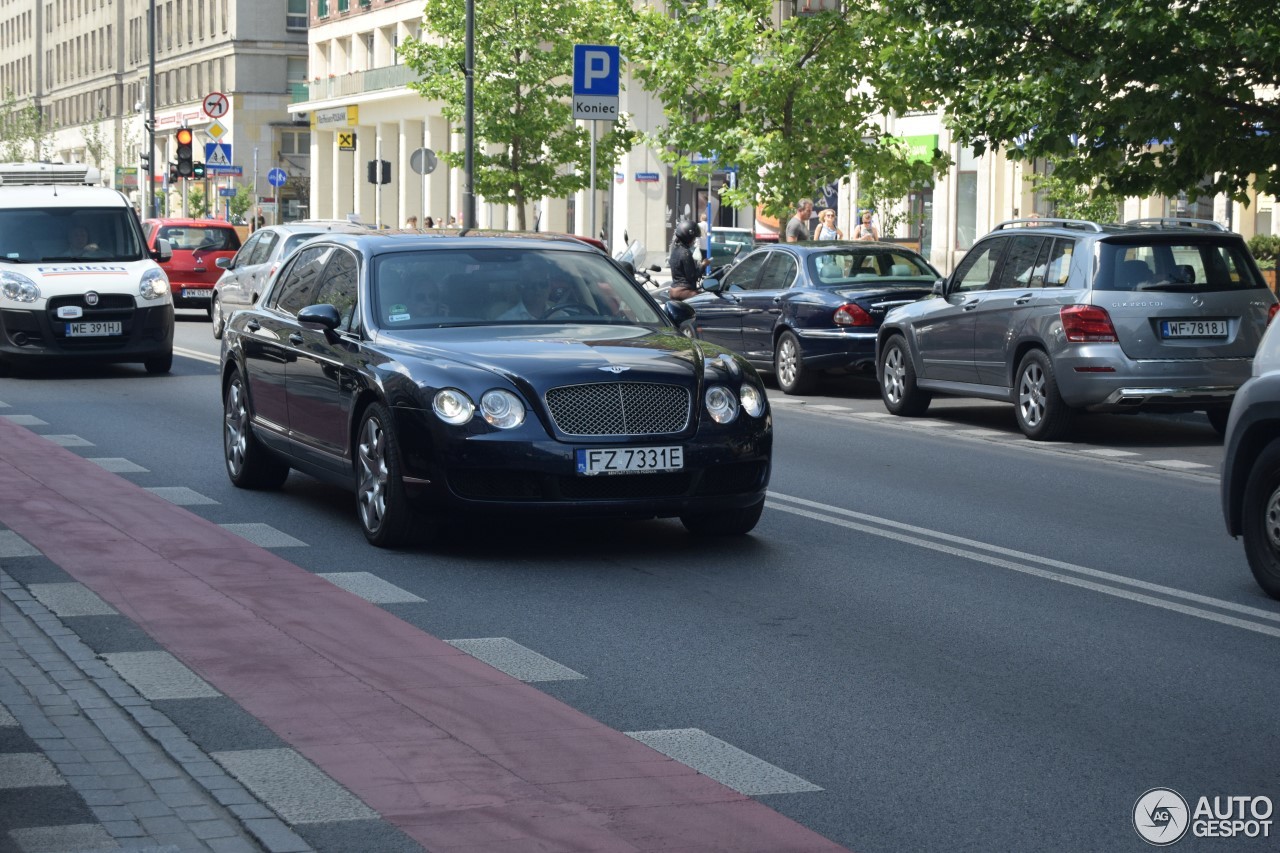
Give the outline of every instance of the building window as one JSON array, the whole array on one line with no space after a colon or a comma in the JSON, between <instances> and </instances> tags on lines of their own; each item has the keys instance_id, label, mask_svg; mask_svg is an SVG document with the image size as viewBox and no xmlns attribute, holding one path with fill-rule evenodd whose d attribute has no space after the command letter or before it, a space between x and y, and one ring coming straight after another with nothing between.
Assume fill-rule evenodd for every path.
<instances>
[{"instance_id":1,"label":"building window","mask_svg":"<svg viewBox=\"0 0 1280 853\"><path fill-rule=\"evenodd\" d=\"M291 30L301 30L305 31L307 28L307 0L288 0L287 4L286 19L286 29Z\"/></svg>"},{"instance_id":2,"label":"building window","mask_svg":"<svg viewBox=\"0 0 1280 853\"><path fill-rule=\"evenodd\" d=\"M280 136L280 156L309 156L310 150L310 131L299 131L283 130Z\"/></svg>"},{"instance_id":3,"label":"building window","mask_svg":"<svg viewBox=\"0 0 1280 853\"><path fill-rule=\"evenodd\" d=\"M349 11L349 0L337 0L337 11L341 13Z\"/></svg>"},{"instance_id":4,"label":"building window","mask_svg":"<svg viewBox=\"0 0 1280 853\"><path fill-rule=\"evenodd\" d=\"M978 159L970 149L961 147L958 158L956 224L955 229L956 249L970 249L977 237Z\"/></svg>"},{"instance_id":5,"label":"building window","mask_svg":"<svg viewBox=\"0 0 1280 853\"><path fill-rule=\"evenodd\" d=\"M328 0L317 0L317 17L322 18L327 18L329 15L329 11Z\"/></svg>"}]
</instances>

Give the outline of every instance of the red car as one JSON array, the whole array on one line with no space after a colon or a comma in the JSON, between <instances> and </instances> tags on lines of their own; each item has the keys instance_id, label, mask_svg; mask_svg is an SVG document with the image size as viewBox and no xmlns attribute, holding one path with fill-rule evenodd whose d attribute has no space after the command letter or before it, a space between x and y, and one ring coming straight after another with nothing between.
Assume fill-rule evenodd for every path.
<instances>
[{"instance_id":1,"label":"red car","mask_svg":"<svg viewBox=\"0 0 1280 853\"><path fill-rule=\"evenodd\" d=\"M211 299L214 285L223 272L217 265L217 258L233 258L241 244L238 233L230 223L220 220L168 218L161 218L144 221L149 246L154 250L157 238L168 240L172 250L172 259L163 265L171 286L174 305L178 308L198 308L211 312Z\"/></svg>"}]
</instances>

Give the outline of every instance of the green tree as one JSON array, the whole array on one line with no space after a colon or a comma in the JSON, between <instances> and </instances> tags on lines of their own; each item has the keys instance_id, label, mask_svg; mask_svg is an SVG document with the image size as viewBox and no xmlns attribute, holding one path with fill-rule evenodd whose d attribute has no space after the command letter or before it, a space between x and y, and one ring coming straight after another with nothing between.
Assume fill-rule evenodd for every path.
<instances>
[{"instance_id":1,"label":"green tree","mask_svg":"<svg viewBox=\"0 0 1280 853\"><path fill-rule=\"evenodd\" d=\"M1062 174L1056 167L1056 161L1049 160L1050 168L1047 174L1036 174L1031 179L1033 188L1054 204L1055 216L1099 222L1112 222L1117 221L1123 197L1103 187L1082 184L1076 179Z\"/></svg>"},{"instance_id":2,"label":"green tree","mask_svg":"<svg viewBox=\"0 0 1280 853\"><path fill-rule=\"evenodd\" d=\"M947 113L957 139L979 151L1004 147L1012 158L1054 157L1061 178L1125 195L1228 192L1241 199L1252 181L1260 192L1280 190L1280 50L1280 27L1270 0L1169 3L1133 0L1088 3L1077 0L886 0L884 25L872 41L880 77L895 77L917 99L930 99Z\"/></svg>"},{"instance_id":3,"label":"green tree","mask_svg":"<svg viewBox=\"0 0 1280 853\"><path fill-rule=\"evenodd\" d=\"M52 133L46 129L42 111L32 103L19 103L11 89L0 104L0 159L10 162L19 162L31 159L42 160L46 158L52 143Z\"/></svg>"},{"instance_id":4,"label":"green tree","mask_svg":"<svg viewBox=\"0 0 1280 853\"><path fill-rule=\"evenodd\" d=\"M249 210L253 203L253 197L248 187L242 185L237 187L235 196L229 198L229 205L232 215L238 217L243 217Z\"/></svg>"},{"instance_id":5,"label":"green tree","mask_svg":"<svg viewBox=\"0 0 1280 853\"><path fill-rule=\"evenodd\" d=\"M672 4L669 11L649 6L635 13L635 24L622 30L632 71L665 105L665 124L650 135L659 156L683 174L704 178L713 167L692 164L692 154L714 155L719 166L737 166L737 188L723 190L722 198L736 206L762 204L771 215L785 215L796 203L855 170L865 175L894 175L913 185L928 179L945 158L937 151L932 162L910 161L901 146L884 144L880 121L884 100L899 90L893 79L875 82L861 73L879 66L860 61L869 32L878 35L883 19L872 0L849 0L837 11L791 15L777 22L773 0L700 0L686 4Z\"/></svg>"},{"instance_id":6,"label":"green tree","mask_svg":"<svg viewBox=\"0 0 1280 853\"><path fill-rule=\"evenodd\" d=\"M111 142L104 130L101 119L85 125L83 134L85 141L85 149L92 164L100 169L104 169L110 152Z\"/></svg>"},{"instance_id":7,"label":"green tree","mask_svg":"<svg viewBox=\"0 0 1280 853\"><path fill-rule=\"evenodd\" d=\"M188 208L191 214L195 218L205 218L208 214L208 204L209 200L206 195L203 186L193 183L188 190L187 196Z\"/></svg>"},{"instance_id":8,"label":"green tree","mask_svg":"<svg viewBox=\"0 0 1280 853\"><path fill-rule=\"evenodd\" d=\"M590 185L590 128L577 125L572 118L572 46L577 43L601 43L611 8L599 0L475 0L474 133L474 193L492 201L515 205L520 230L527 227L526 204L544 197L563 198ZM399 51L421 79L409 85L425 97L442 101L444 116L459 127L464 119L465 0L426 0L422 40L407 39ZM624 118L609 127L597 142L597 185L607 186L616 162L631 146L636 135ZM453 152L439 155L451 167L463 167L464 154L458 144Z\"/></svg>"}]
</instances>

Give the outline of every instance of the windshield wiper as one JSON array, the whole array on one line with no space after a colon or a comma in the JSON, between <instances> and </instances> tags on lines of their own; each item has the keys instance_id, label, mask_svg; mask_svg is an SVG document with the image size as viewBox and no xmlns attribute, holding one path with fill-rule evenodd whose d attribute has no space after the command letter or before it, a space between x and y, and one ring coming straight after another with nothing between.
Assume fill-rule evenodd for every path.
<instances>
[{"instance_id":1,"label":"windshield wiper","mask_svg":"<svg viewBox=\"0 0 1280 853\"><path fill-rule=\"evenodd\" d=\"M1200 290L1201 286L1193 283L1175 282L1168 282L1166 281L1139 285L1136 290L1143 291L1184 292L1194 292Z\"/></svg>"}]
</instances>

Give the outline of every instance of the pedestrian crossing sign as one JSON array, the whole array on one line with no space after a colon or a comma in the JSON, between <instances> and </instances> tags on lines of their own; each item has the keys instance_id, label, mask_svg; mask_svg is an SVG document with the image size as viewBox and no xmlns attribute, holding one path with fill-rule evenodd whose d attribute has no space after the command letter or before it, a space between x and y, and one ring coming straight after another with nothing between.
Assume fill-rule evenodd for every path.
<instances>
[{"instance_id":1,"label":"pedestrian crossing sign","mask_svg":"<svg viewBox=\"0 0 1280 853\"><path fill-rule=\"evenodd\" d=\"M231 143L205 143L205 162L207 166L219 167L232 165L231 152Z\"/></svg>"}]
</instances>

